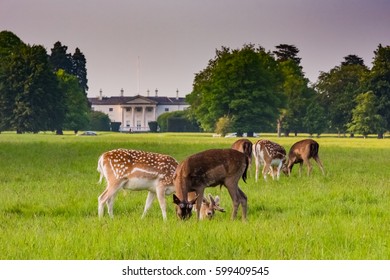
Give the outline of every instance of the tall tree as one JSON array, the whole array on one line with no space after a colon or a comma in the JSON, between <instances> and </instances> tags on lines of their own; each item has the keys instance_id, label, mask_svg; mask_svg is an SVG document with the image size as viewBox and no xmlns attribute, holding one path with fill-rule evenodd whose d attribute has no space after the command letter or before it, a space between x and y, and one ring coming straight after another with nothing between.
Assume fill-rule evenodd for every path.
<instances>
[{"instance_id":1,"label":"tall tree","mask_svg":"<svg viewBox=\"0 0 390 280\"><path fill-rule=\"evenodd\" d=\"M214 130L216 123L220 118L225 116L231 118L233 128L239 133L241 132L268 131L274 128L280 109L283 105L284 100L281 90L281 83L279 70L276 62L273 57L262 48L256 48L252 45L246 45L241 49L229 50L231 49L223 47L221 50L217 50L215 58L209 61L207 68L195 75L192 93L187 96L187 100L191 105L190 109L201 125L204 130L209 131Z\"/></svg>"},{"instance_id":2,"label":"tall tree","mask_svg":"<svg viewBox=\"0 0 390 280\"><path fill-rule=\"evenodd\" d=\"M384 123L384 131L390 131L390 46L384 47L380 44L374 52L375 55L369 79L369 88L375 95L377 99L378 113L382 116ZM383 132L379 131L378 138L383 138Z\"/></svg>"},{"instance_id":3,"label":"tall tree","mask_svg":"<svg viewBox=\"0 0 390 280\"><path fill-rule=\"evenodd\" d=\"M346 56L340 66L336 66L328 72L322 72L319 77L318 81L315 86L320 98L322 106L326 109L326 114L327 118L330 122L330 129L340 134L346 133L347 129L347 125L350 121L352 117L352 110L356 105L356 96L365 90L365 82L368 76L369 72L368 68L363 64L361 58L354 56Z\"/></svg>"},{"instance_id":4,"label":"tall tree","mask_svg":"<svg viewBox=\"0 0 390 280\"><path fill-rule=\"evenodd\" d=\"M87 71L86 64L86 59L84 55L80 50L79 48L76 48L75 52L72 56L72 74L76 76L82 89L83 89L85 95L87 95L88 87Z\"/></svg>"},{"instance_id":5,"label":"tall tree","mask_svg":"<svg viewBox=\"0 0 390 280\"><path fill-rule=\"evenodd\" d=\"M303 119L305 116L307 104L313 99L314 91L308 87L309 81L305 76L300 65L301 58L298 57L299 50L296 46L284 44L276 46L277 51L272 52L276 55L282 73L283 81L283 91L286 97L287 103L286 108L283 110L279 119L279 123L286 136L288 136L290 132L294 132L296 136L299 131L304 131Z\"/></svg>"},{"instance_id":6,"label":"tall tree","mask_svg":"<svg viewBox=\"0 0 390 280\"><path fill-rule=\"evenodd\" d=\"M13 77L9 75L13 64L16 53L19 53L21 48L26 46L16 35L11 32L7 31L1 31L0 34L0 132L11 128L11 122L13 111L14 102L15 96L15 89L12 82L13 78L18 78L17 76Z\"/></svg>"}]
</instances>

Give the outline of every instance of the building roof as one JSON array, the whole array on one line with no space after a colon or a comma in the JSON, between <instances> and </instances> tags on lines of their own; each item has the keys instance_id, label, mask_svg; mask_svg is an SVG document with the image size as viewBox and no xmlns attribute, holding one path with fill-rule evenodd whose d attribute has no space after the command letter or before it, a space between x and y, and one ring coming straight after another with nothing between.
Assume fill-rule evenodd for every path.
<instances>
[{"instance_id":1,"label":"building roof","mask_svg":"<svg viewBox=\"0 0 390 280\"><path fill-rule=\"evenodd\" d=\"M142 99L145 103L149 103L159 105L188 105L185 98L181 97L175 98L177 97L171 97L161 96L153 97L149 96L147 97L139 95L134 96L123 96L101 97L103 98L96 97L92 98L88 98L89 102L93 105L125 105L129 103L137 104L130 101L134 101L137 99Z\"/></svg>"}]
</instances>

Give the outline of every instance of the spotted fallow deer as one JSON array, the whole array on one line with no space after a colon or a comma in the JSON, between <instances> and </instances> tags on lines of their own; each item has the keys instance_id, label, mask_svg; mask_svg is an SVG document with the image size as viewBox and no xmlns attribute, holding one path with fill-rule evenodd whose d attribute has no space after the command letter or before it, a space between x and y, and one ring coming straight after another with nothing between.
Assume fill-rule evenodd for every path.
<instances>
[{"instance_id":1,"label":"spotted fallow deer","mask_svg":"<svg viewBox=\"0 0 390 280\"><path fill-rule=\"evenodd\" d=\"M255 158L256 169L255 178L257 183L258 179L259 168L262 164L263 166L262 174L265 180L267 180L267 175L269 172L274 180L275 178L275 171L273 166L277 166L276 171L276 176L278 180L280 176L280 171L282 167L286 160L286 152L284 148L280 145L274 142L268 140L262 139L264 140L258 140L254 145L253 153Z\"/></svg>"},{"instance_id":2,"label":"spotted fallow deer","mask_svg":"<svg viewBox=\"0 0 390 280\"><path fill-rule=\"evenodd\" d=\"M107 180L107 187L98 198L98 214L101 218L104 213L104 204L107 204L108 212L109 216L113 217L113 207L115 196L120 189L128 189L134 191L148 190L148 193L142 219L150 207L156 195L162 212L163 219L166 220L166 206L165 195L169 195L174 192L173 175L178 164L176 160L168 155L136 150L120 149L116 149L102 154L99 159L97 169L100 174L100 178L99 182L101 182L103 177Z\"/></svg>"},{"instance_id":3,"label":"spotted fallow deer","mask_svg":"<svg viewBox=\"0 0 390 280\"><path fill-rule=\"evenodd\" d=\"M310 162L310 158L313 158L316 162L321 170L323 175L326 175L321 161L318 154L319 150L319 144L315 140L311 139L305 139L295 143L290 149L288 156L288 161L285 165L288 175L291 175L292 167L293 169L294 164L298 163L300 164L299 171L299 176L301 176L302 166L304 162L307 166L307 175L309 176L312 170L312 166Z\"/></svg>"},{"instance_id":4,"label":"spotted fallow deer","mask_svg":"<svg viewBox=\"0 0 390 280\"><path fill-rule=\"evenodd\" d=\"M245 181L247 176L248 158L242 153L236 150L230 149L211 149L189 156L178 165L173 179L175 187L176 194L173 195L173 200L176 205L176 214L181 219L188 219L192 214L192 207L196 202L197 218L199 221L200 215L200 210L203 198L204 190L207 187L214 187L219 185L223 185L227 188L233 202L232 220L237 216L237 214L240 203L242 207L242 217L245 221L247 210L247 198L243 191L239 188L238 183L241 177ZM188 196L188 192L196 192L197 197L189 201Z\"/></svg>"},{"instance_id":5,"label":"spotted fallow deer","mask_svg":"<svg viewBox=\"0 0 390 280\"><path fill-rule=\"evenodd\" d=\"M251 166L252 156L252 146L253 146L251 141L247 139L239 139L232 144L231 148L239 151L243 153L248 157L249 161L249 167Z\"/></svg>"}]
</instances>

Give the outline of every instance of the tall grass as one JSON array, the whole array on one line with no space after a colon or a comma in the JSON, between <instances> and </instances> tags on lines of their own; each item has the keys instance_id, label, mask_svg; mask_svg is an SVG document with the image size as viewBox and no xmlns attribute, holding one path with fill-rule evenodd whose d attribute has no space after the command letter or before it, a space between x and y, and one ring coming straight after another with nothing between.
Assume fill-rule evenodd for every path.
<instances>
[{"instance_id":1,"label":"tall grass","mask_svg":"<svg viewBox=\"0 0 390 280\"><path fill-rule=\"evenodd\" d=\"M158 203L154 203L144 220L140 220L147 192L120 192L114 207L114 219L97 217L97 198L106 186L98 184L97 159L102 152L119 147L145 150L169 154L180 161L189 155L209 148L228 147L237 139L212 138L210 134L120 134L102 133L95 137L84 137L71 135L57 136L52 134L18 135L11 133L2 133L0 140L0 259L268 259L390 259L390 172L390 140L358 139L326 137L316 139L320 144L320 156L325 166L326 176L322 175L315 162L312 177L298 176L297 166L293 170L293 175L289 178L281 176L280 181L254 182L254 166L250 172L247 184L240 182L241 187L248 197L248 222L230 220L232 205L226 188L208 188L205 193L220 194L226 213L218 213L213 221L178 221L175 217L172 198L168 196L168 221L163 223ZM281 143L287 150L300 137L276 138L271 134L262 137Z\"/></svg>"}]
</instances>

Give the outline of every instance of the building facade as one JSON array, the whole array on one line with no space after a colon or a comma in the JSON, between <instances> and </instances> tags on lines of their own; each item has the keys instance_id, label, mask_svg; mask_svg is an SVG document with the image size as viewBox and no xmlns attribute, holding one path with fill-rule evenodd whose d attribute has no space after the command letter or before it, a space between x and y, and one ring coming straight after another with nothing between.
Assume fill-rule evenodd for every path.
<instances>
[{"instance_id":1,"label":"building facade","mask_svg":"<svg viewBox=\"0 0 390 280\"><path fill-rule=\"evenodd\" d=\"M165 97L163 96L159 97L156 89L156 94L154 97L137 95L135 96L123 96L123 89L120 96L103 97L101 91L99 96L95 98L88 98L91 105L92 110L99 111L107 114L112 122L117 122L121 123L120 127L120 131L144 132L150 130L148 123L152 121L156 121L159 116L164 113L187 109L189 105L184 98L176 96L177 97Z\"/></svg>"}]
</instances>

